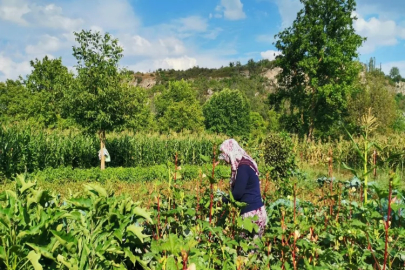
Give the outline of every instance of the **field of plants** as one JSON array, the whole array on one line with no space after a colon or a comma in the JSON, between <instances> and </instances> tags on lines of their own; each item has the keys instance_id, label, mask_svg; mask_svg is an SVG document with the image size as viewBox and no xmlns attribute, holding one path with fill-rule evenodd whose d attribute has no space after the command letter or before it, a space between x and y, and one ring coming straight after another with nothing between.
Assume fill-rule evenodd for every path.
<instances>
[{"instance_id":1,"label":"field of plants","mask_svg":"<svg viewBox=\"0 0 405 270\"><path fill-rule=\"evenodd\" d=\"M261 162L261 189L268 216L266 231L262 238L251 237L258 228L253 219L242 219L239 214L242 204L233 200L228 187L229 167L215 165L215 146L205 155L200 153L195 157L202 165L189 165L188 155L174 154L167 159L165 165L141 168L110 168L102 172L97 169L48 168L34 173L17 175L14 181L5 184L0 195L0 269L252 269L403 269L405 265L405 212L402 172L383 174L365 186L362 172L353 178L333 177L332 154L327 152L325 159L329 160L323 177L311 178L294 165L293 156L294 140L289 140L289 148L283 148L284 136L273 136L270 141L265 141L263 150L257 152L257 156L270 160L276 155L281 160L270 167ZM53 183L61 190L65 188L63 196L56 188L42 189L43 183ZM360 171L345 164L346 171L356 174ZM355 149L359 150L359 158L370 150L372 143L362 153L355 143ZM231 198L230 204L222 204L223 195ZM365 162L366 170L372 172L374 168Z\"/></svg>"}]
</instances>

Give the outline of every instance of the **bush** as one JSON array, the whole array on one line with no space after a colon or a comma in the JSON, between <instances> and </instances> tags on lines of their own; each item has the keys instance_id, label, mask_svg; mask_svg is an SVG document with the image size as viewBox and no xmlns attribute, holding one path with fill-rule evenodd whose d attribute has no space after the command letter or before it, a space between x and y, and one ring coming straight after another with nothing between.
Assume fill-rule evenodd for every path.
<instances>
[{"instance_id":1,"label":"bush","mask_svg":"<svg viewBox=\"0 0 405 270\"><path fill-rule=\"evenodd\" d=\"M272 167L271 175L274 179L287 177L296 167L295 160L295 156L293 150L293 145L291 139L288 135L284 133L278 134L271 134L265 139L264 146L264 158L266 165Z\"/></svg>"},{"instance_id":2,"label":"bush","mask_svg":"<svg viewBox=\"0 0 405 270\"><path fill-rule=\"evenodd\" d=\"M75 169L64 167L54 169L50 168L30 174L32 177L40 181L51 182L91 182L99 182L103 183L109 180L112 180L128 182L143 182L152 181L158 179L165 180L163 179L168 179L168 169L166 165L155 165L157 166L146 167L124 168L121 167L117 168L108 168L102 171L98 168L82 169ZM199 166L185 165L178 171L182 180L193 180L198 178L200 173L201 167ZM223 178L230 174L230 168L226 166L217 166L215 172L215 178ZM174 172L174 166L172 166L171 171ZM207 165L207 168L211 168L211 165Z\"/></svg>"}]
</instances>

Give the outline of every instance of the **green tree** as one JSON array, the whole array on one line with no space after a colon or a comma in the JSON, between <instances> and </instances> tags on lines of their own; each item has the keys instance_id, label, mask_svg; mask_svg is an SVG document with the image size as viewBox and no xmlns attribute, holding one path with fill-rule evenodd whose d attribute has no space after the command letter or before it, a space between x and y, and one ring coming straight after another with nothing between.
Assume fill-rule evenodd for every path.
<instances>
[{"instance_id":1,"label":"green tree","mask_svg":"<svg viewBox=\"0 0 405 270\"><path fill-rule=\"evenodd\" d=\"M401 78L400 72L398 67L392 67L389 74L390 78L394 81L397 82L401 81L402 77Z\"/></svg>"},{"instance_id":2,"label":"green tree","mask_svg":"<svg viewBox=\"0 0 405 270\"><path fill-rule=\"evenodd\" d=\"M144 89L130 85L129 81L122 83L123 93L121 103L124 107L123 110L124 115L122 116L125 122L124 125L119 125L113 129L115 130L130 129L136 132L146 130L150 131L156 129L156 124L154 121L153 115L151 112L150 101L148 96Z\"/></svg>"},{"instance_id":3,"label":"green tree","mask_svg":"<svg viewBox=\"0 0 405 270\"><path fill-rule=\"evenodd\" d=\"M220 92L215 94L204 104L203 109L205 120L205 125L207 129L213 132L226 134L230 136L243 136L247 137L249 135L251 126L250 121L250 106L245 96L238 90L225 89Z\"/></svg>"},{"instance_id":4,"label":"green tree","mask_svg":"<svg viewBox=\"0 0 405 270\"><path fill-rule=\"evenodd\" d=\"M251 137L253 137L253 138L262 136L266 131L267 128L266 123L261 115L257 112L251 112L250 115L250 120L251 128L250 126L251 133Z\"/></svg>"},{"instance_id":5,"label":"green tree","mask_svg":"<svg viewBox=\"0 0 405 270\"><path fill-rule=\"evenodd\" d=\"M162 93L156 98L155 105L156 117L159 124L159 129L162 131L168 131L170 130L178 132L185 130L198 131L202 130L204 120L201 107L196 98L196 92L187 81L182 80L180 81L169 82L168 87L164 89Z\"/></svg>"},{"instance_id":6,"label":"green tree","mask_svg":"<svg viewBox=\"0 0 405 270\"><path fill-rule=\"evenodd\" d=\"M298 14L292 26L284 30L277 35L278 40L274 46L282 53L277 58L277 65L283 69L278 79L280 86L276 93L280 98L288 100L290 104L290 113L301 121L302 131L308 134L309 139L313 138L316 129L322 133L326 133L333 122L338 121L342 114L346 111L347 99L353 88L353 84L356 80L361 67L354 61L358 56L357 50L365 40L355 33L352 14L355 10L355 0L300 0L304 7Z\"/></svg>"},{"instance_id":7,"label":"green tree","mask_svg":"<svg viewBox=\"0 0 405 270\"><path fill-rule=\"evenodd\" d=\"M46 56L41 60L36 59L33 61L29 61L32 68L32 72L25 79L21 79L29 92L30 92L32 101L30 108L30 115L37 119L40 122L45 124L46 127L56 123L61 117L62 110L62 106L61 102L64 96L64 94L72 85L74 77L62 63L61 58L57 59L51 59Z\"/></svg>"},{"instance_id":8,"label":"green tree","mask_svg":"<svg viewBox=\"0 0 405 270\"><path fill-rule=\"evenodd\" d=\"M384 133L388 131L392 131L393 126L399 116L397 109L398 107L395 100L395 94L391 91L388 83L383 74L375 73L367 73L364 83L360 83L352 94L348 102L349 122L353 126L359 130L361 124L359 121L363 115L367 114L370 107L377 120L378 131Z\"/></svg>"},{"instance_id":9,"label":"green tree","mask_svg":"<svg viewBox=\"0 0 405 270\"><path fill-rule=\"evenodd\" d=\"M30 114L30 94L24 86L20 81L7 80L6 83L0 82L0 119L2 123L7 123L14 122L23 121L28 119Z\"/></svg>"},{"instance_id":10,"label":"green tree","mask_svg":"<svg viewBox=\"0 0 405 270\"><path fill-rule=\"evenodd\" d=\"M123 50L118 44L118 40L113 38L107 33L103 35L97 32L83 30L80 32L75 32L76 40L80 45L73 47L73 54L77 60L77 85L71 89L67 98L67 109L72 117L84 128L90 132L98 132L100 139L100 152L105 148L105 132L110 131L121 126L125 125L126 121L136 108L136 104L123 102L127 95L125 82L118 68L119 61L122 57ZM104 155L101 155L101 169L105 169L105 162Z\"/></svg>"}]
</instances>

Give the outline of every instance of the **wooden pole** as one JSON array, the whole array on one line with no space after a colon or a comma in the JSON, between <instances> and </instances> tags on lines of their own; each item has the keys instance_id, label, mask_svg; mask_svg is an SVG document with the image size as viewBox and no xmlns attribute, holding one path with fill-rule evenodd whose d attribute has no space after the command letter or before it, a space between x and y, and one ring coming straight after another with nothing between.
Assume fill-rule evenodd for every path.
<instances>
[{"instance_id":1,"label":"wooden pole","mask_svg":"<svg viewBox=\"0 0 405 270\"><path fill-rule=\"evenodd\" d=\"M104 170L105 168L105 157L104 153L105 143L105 131L101 131L100 134L100 146L101 150L100 148L101 158L101 170Z\"/></svg>"}]
</instances>

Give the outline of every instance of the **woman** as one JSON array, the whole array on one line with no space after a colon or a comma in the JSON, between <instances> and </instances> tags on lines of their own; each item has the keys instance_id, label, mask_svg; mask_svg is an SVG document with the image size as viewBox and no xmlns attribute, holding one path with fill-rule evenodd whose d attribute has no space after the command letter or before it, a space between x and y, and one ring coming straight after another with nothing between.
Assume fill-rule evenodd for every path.
<instances>
[{"instance_id":1,"label":"woman","mask_svg":"<svg viewBox=\"0 0 405 270\"><path fill-rule=\"evenodd\" d=\"M258 220L254 222L259 226L258 236L262 237L267 221L267 214L261 197L259 175L257 164L239 145L234 139L228 139L223 142L220 147L221 154L218 159L222 160L231 165L231 175L230 184L233 197L237 201L243 202L247 204L241 211L242 218L258 216ZM227 203L227 198L223 200Z\"/></svg>"}]
</instances>

